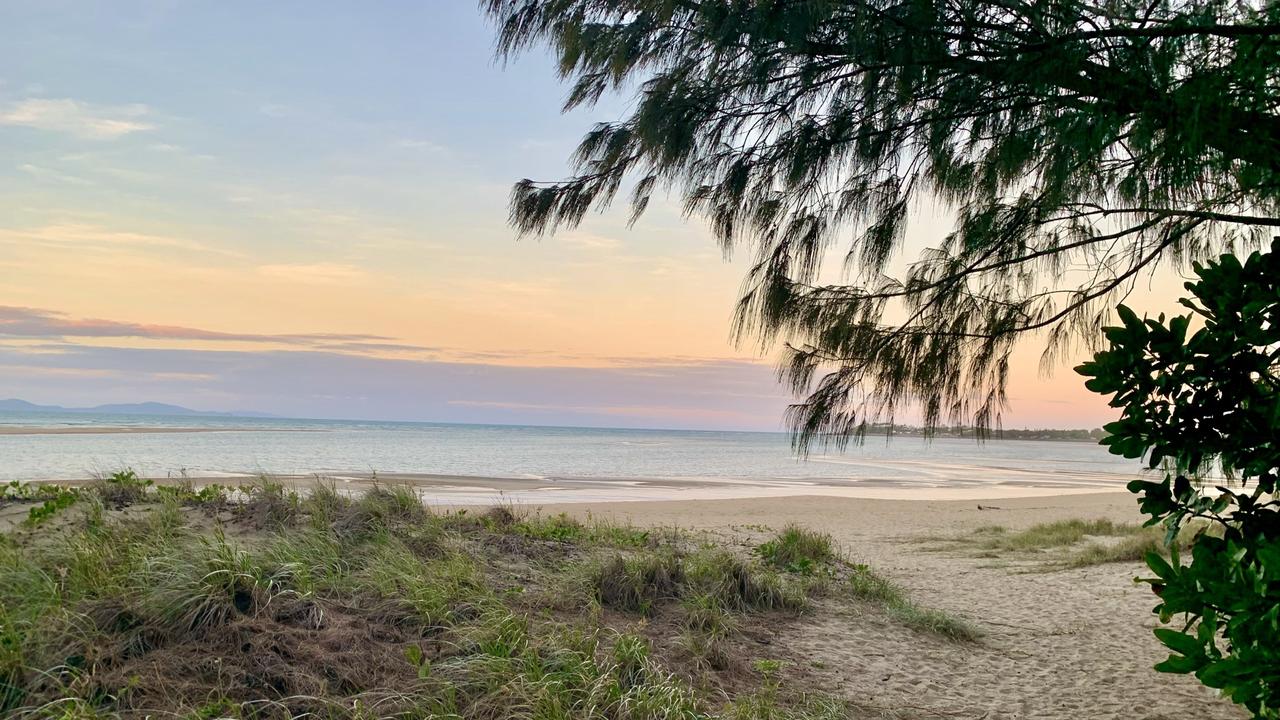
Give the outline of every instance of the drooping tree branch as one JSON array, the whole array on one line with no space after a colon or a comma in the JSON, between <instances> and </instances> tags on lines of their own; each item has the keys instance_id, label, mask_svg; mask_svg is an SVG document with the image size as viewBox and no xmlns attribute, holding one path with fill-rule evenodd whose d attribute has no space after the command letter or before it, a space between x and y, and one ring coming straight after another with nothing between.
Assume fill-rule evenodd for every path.
<instances>
[{"instance_id":1,"label":"drooping tree branch","mask_svg":"<svg viewBox=\"0 0 1280 720\"><path fill-rule=\"evenodd\" d=\"M909 406L929 424L943 421L999 423L1009 356L1018 337L1049 330L1050 353L1097 330L1109 301L1126 292L1138 274L1163 263L1191 263L1280 225L1280 5L1215 1L849 0L837 3L806 0L483 0L499 27L499 54L509 57L540 42L550 45L571 88L567 106L591 105L610 90L638 89L630 115L590 130L573 157L578 176L557 183L521 182L513 190L511 222L524 235L578 224L589 209L607 206L629 184L633 220L643 213L654 192L675 191L689 215L704 218L726 250L744 246L756 256L735 319L740 338L789 347L781 373L805 399L789 414L801 445L820 436L840 440ZM887 276L888 265L903 246L911 208L925 198L950 211L955 225L898 278ZM846 259L847 277L832 283L824 269L837 247Z\"/></svg>"}]
</instances>

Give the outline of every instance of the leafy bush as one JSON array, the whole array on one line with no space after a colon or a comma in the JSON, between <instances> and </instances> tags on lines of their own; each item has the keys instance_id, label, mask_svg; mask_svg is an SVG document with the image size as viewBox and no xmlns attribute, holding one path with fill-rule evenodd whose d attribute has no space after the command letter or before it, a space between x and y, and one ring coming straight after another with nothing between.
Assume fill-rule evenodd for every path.
<instances>
[{"instance_id":1,"label":"leafy bush","mask_svg":"<svg viewBox=\"0 0 1280 720\"><path fill-rule=\"evenodd\" d=\"M1280 283L1280 242L1277 238L1268 253L1253 253L1243 264L1230 254L1196 269L1198 279L1185 285L1195 298L1181 301L1193 314L1145 321L1123 305L1118 309L1123 325L1105 330L1110 347L1077 369L1093 392L1112 395L1111 406L1123 409L1121 419L1104 427L1109 434L1102 442L1115 454L1147 460L1150 467L1165 470L1161 481L1136 480L1129 485L1151 525L1162 524L1171 542L1190 519L1201 519L1211 527L1193 542L1189 564L1175 551L1169 563L1154 552L1145 557L1156 577L1146 580L1160 599L1154 610L1164 623L1183 615L1176 628L1158 628L1155 635L1174 653L1156 668L1164 672L1191 673L1262 718L1280 718L1280 502L1274 498L1280 465ZM1206 477L1216 469L1227 479L1211 488ZM1193 333L1189 330L1195 317L1204 325Z\"/></svg>"}]
</instances>

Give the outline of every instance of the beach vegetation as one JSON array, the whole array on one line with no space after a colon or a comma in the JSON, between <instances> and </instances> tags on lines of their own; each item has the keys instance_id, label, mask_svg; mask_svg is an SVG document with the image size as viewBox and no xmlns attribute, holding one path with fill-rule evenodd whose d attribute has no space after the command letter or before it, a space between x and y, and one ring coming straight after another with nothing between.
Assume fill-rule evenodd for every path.
<instances>
[{"instance_id":1,"label":"beach vegetation","mask_svg":"<svg viewBox=\"0 0 1280 720\"><path fill-rule=\"evenodd\" d=\"M852 596L884 608L894 620L916 631L934 634L950 640L966 642L978 640L982 635L981 630L971 622L946 612L922 606L912 600L905 589L863 563L852 567L846 583L848 591Z\"/></svg>"},{"instance_id":2,"label":"beach vegetation","mask_svg":"<svg viewBox=\"0 0 1280 720\"><path fill-rule=\"evenodd\" d=\"M828 534L818 532L795 525L788 525L780 534L758 546L756 553L769 564L793 573L812 573L820 567L828 564L836 558L833 540Z\"/></svg>"},{"instance_id":3,"label":"beach vegetation","mask_svg":"<svg viewBox=\"0 0 1280 720\"><path fill-rule=\"evenodd\" d=\"M346 493L323 481L301 490L270 479L206 494L184 480L131 493L98 493L90 483L62 520L0 534L0 715L27 718L113 718L149 716L268 718L496 717L599 718L819 717L813 694L788 690L805 679L793 663L778 664L754 688L740 677L757 644L740 636L773 612L795 618L819 589L813 578L674 530L658 532L555 515L428 511L412 488L376 485L362 493ZM34 504L54 491L16 490ZM726 696L718 687L745 688Z\"/></svg>"},{"instance_id":4,"label":"beach vegetation","mask_svg":"<svg viewBox=\"0 0 1280 720\"><path fill-rule=\"evenodd\" d=\"M1163 624L1154 633L1171 655L1155 667L1164 672L1191 674L1261 718L1280 718L1280 500L1275 499L1280 472L1280 353L1280 239L1276 239L1268 252L1256 252L1242 260L1231 254L1195 268L1195 278L1185 284L1190 296L1182 301L1191 314L1143 319L1123 305L1118 309L1123 325L1106 328L1107 347L1078 368L1091 390L1110 397L1110 405L1120 410L1120 419L1105 426L1104 445L1123 458L1142 459L1161 479L1139 479L1129 483L1151 528L1160 528L1170 556L1149 550L1144 557L1153 575L1143 579L1158 597L1154 610ZM1177 540L1198 523L1189 548L1179 548Z\"/></svg>"},{"instance_id":5,"label":"beach vegetation","mask_svg":"<svg viewBox=\"0 0 1280 720\"><path fill-rule=\"evenodd\" d=\"M93 486L93 490L107 506L119 508L140 502L154 484L153 480L140 478L131 468L111 473L101 478Z\"/></svg>"},{"instance_id":6,"label":"beach vegetation","mask_svg":"<svg viewBox=\"0 0 1280 720\"><path fill-rule=\"evenodd\" d=\"M1075 545L1091 537L1116 537L1133 535L1142 531L1141 525L1134 523L1117 523L1107 519L1084 520L1079 518L1042 523L1037 523L1021 531L1011 532L1003 528L980 528L974 531L974 535L983 549L1003 551L1032 552Z\"/></svg>"}]
</instances>

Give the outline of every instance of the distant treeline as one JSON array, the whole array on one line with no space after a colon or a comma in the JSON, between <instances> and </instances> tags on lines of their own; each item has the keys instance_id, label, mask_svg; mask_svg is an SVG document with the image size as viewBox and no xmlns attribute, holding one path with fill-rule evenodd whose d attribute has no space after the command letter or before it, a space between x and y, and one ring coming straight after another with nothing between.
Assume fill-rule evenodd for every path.
<instances>
[{"instance_id":1,"label":"distant treeline","mask_svg":"<svg viewBox=\"0 0 1280 720\"><path fill-rule=\"evenodd\" d=\"M1102 429L1025 429L993 429L986 431L986 437L991 439L1022 440L1082 441L1099 441L1105 434ZM931 433L920 427L905 425L874 424L867 427L867 435L878 435L923 436L930 433L932 437L973 438L980 436L980 432L971 426L945 426L934 429Z\"/></svg>"}]
</instances>

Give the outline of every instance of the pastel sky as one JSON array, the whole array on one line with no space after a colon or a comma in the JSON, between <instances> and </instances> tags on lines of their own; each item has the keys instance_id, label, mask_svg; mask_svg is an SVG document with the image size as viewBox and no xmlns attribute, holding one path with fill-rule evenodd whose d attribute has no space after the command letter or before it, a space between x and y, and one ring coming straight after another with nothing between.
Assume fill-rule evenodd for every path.
<instances>
[{"instance_id":1,"label":"pastel sky","mask_svg":"<svg viewBox=\"0 0 1280 720\"><path fill-rule=\"evenodd\" d=\"M789 396L775 383L771 354L732 346L727 326L746 263L725 260L703 226L661 203L631 229L622 210L593 217L582 228L545 241L517 241L505 221L509 185L521 177L554 178L566 173L565 159L588 123L623 112L624 101L614 99L592 112L560 115L562 92L548 59L534 55L507 67L493 61L491 28L470 0L368 3L108 2L46 0L0 6L0 396L69 405L155 400L202 408L319 417L666 427L778 429ZM1017 360L1006 427L1100 425L1112 414L1063 367L1046 379L1038 372L1038 347L1028 346ZM937 242L946 227L926 220L912 228L914 248Z\"/></svg>"}]
</instances>

